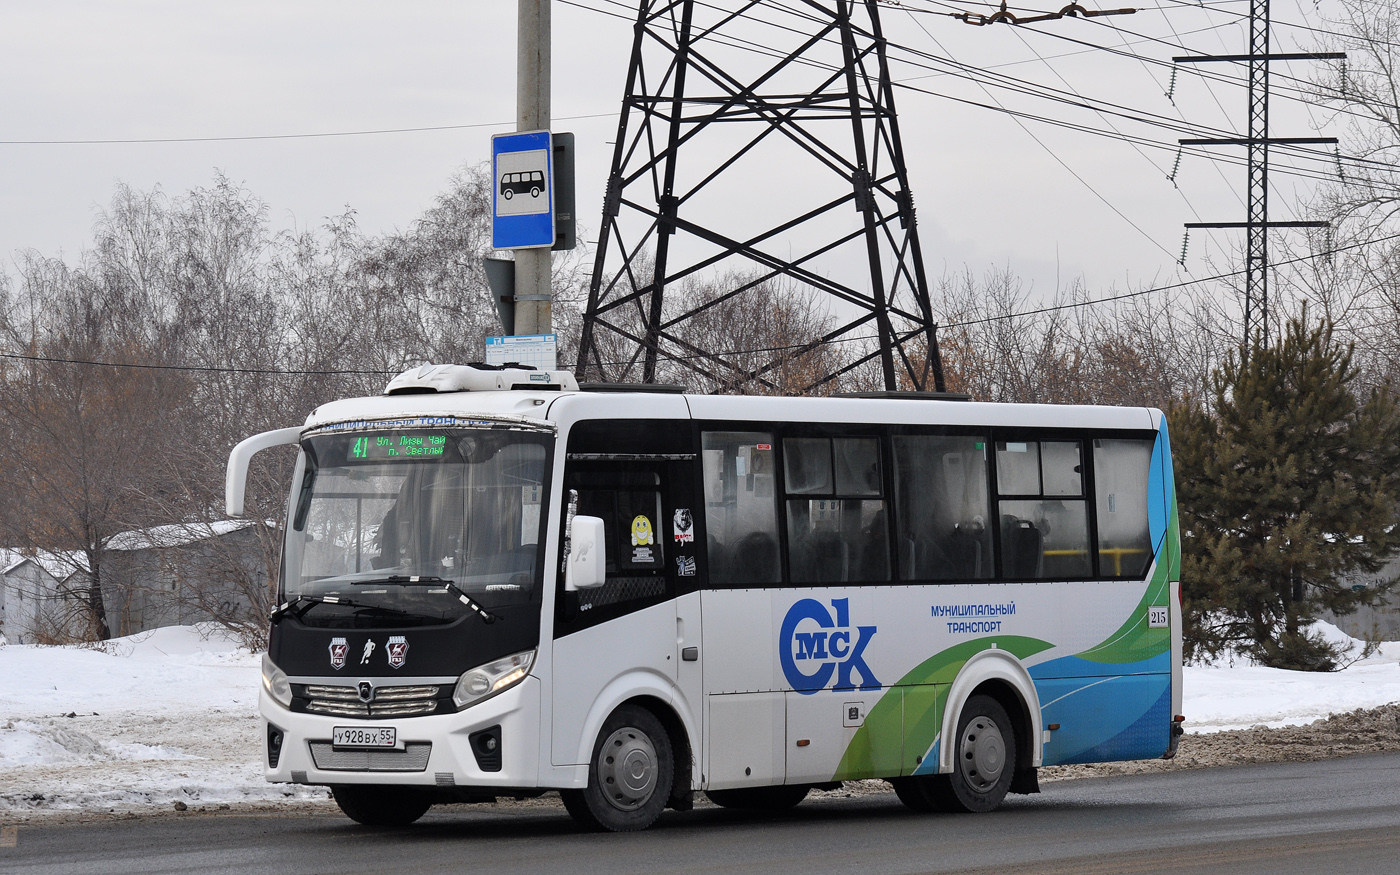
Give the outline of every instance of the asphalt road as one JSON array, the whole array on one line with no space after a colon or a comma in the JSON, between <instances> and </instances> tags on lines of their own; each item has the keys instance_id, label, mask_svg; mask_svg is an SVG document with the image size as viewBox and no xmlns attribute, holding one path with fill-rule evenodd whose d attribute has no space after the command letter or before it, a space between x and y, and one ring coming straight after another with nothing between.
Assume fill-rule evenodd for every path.
<instances>
[{"instance_id":1,"label":"asphalt road","mask_svg":"<svg viewBox=\"0 0 1400 875\"><path fill-rule=\"evenodd\" d=\"M946 872L1097 873L1388 873L1400 871L1400 753L1307 763L1265 765L1055 783L1038 796L1011 797L1003 809L988 815L915 815L904 810L892 795L808 802L781 816L755 816L715 809L666 814L654 829L640 834L604 835L578 833L561 809L454 809L433 812L411 829L378 831L359 828L339 816L316 814L263 815L207 814L85 824L23 825L0 845L0 873L79 875L83 873L303 873L397 875L434 872L547 873L799 873L803 875Z\"/></svg>"}]
</instances>

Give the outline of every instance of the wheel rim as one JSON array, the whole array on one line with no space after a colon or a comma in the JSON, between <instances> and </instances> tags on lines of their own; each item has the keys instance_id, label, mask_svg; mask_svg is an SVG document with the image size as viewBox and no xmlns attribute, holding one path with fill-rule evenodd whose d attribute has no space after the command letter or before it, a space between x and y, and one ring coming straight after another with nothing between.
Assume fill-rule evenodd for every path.
<instances>
[{"instance_id":1,"label":"wheel rim","mask_svg":"<svg viewBox=\"0 0 1400 875\"><path fill-rule=\"evenodd\" d=\"M960 747L960 769L967 782L976 792L983 793L990 791L1000 779L1006 764L1006 751L1004 738L997 724L986 716L978 715L972 719L963 732Z\"/></svg>"},{"instance_id":2,"label":"wheel rim","mask_svg":"<svg viewBox=\"0 0 1400 875\"><path fill-rule=\"evenodd\" d=\"M612 733L601 747L597 764L598 783L603 795L613 807L623 811L632 811L644 805L654 792L658 777L658 762L654 745L645 733L634 727L624 727Z\"/></svg>"}]
</instances>

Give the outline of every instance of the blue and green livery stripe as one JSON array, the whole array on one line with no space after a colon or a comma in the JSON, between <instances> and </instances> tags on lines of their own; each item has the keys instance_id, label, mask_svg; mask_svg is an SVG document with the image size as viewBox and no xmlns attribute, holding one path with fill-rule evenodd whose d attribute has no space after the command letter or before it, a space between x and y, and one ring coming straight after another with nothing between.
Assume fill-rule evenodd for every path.
<instances>
[{"instance_id":1,"label":"blue and green livery stripe","mask_svg":"<svg viewBox=\"0 0 1400 875\"><path fill-rule=\"evenodd\" d=\"M994 648L1006 651L1022 660L1054 646L1049 642L1029 637L1006 635L966 641L938 653L916 666L882 695L850 742L832 780L851 780L865 777L910 774L920 765L919 759L931 747L940 730L939 716L945 708L951 684L965 663L979 652Z\"/></svg>"},{"instance_id":2,"label":"blue and green livery stripe","mask_svg":"<svg viewBox=\"0 0 1400 875\"><path fill-rule=\"evenodd\" d=\"M953 680L972 656L995 645L1022 660L1053 647L1049 642L1022 636L999 636L963 642L933 655L904 676L878 700L845 751L832 780L848 780L874 776L904 775L935 770L936 764L920 762L925 754L933 750L942 727L939 715L944 712ZM1166 422L1163 417L1154 445L1149 474L1149 530L1155 556L1151 577L1138 604L1117 630L1103 641L1065 661L1141 669L1156 663L1170 650L1171 629L1149 626L1148 607L1170 605L1171 583L1179 580L1181 560L1178 509Z\"/></svg>"}]
</instances>

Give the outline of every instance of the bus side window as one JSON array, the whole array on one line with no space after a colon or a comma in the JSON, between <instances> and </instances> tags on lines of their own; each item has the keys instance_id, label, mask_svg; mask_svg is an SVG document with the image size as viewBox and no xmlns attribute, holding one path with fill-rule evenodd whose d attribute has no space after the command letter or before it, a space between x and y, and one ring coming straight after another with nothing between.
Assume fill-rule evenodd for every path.
<instances>
[{"instance_id":1,"label":"bus side window","mask_svg":"<svg viewBox=\"0 0 1400 875\"><path fill-rule=\"evenodd\" d=\"M1148 483L1153 441L1137 439L1095 439L1094 444L1094 462L1099 561L1101 576L1141 578L1152 558L1148 517Z\"/></svg>"},{"instance_id":2,"label":"bus side window","mask_svg":"<svg viewBox=\"0 0 1400 875\"><path fill-rule=\"evenodd\" d=\"M770 432L710 432L702 432L702 450L709 577L712 584L721 585L779 583L781 577L774 487L773 438Z\"/></svg>"},{"instance_id":3,"label":"bus side window","mask_svg":"<svg viewBox=\"0 0 1400 875\"><path fill-rule=\"evenodd\" d=\"M577 596L581 603L587 603L589 608L663 596L667 591L666 560L662 535L661 479L656 472L618 463L595 463L590 470L573 470L566 473L566 486L579 492L578 514L603 519L606 548L606 580L601 588Z\"/></svg>"},{"instance_id":4,"label":"bus side window","mask_svg":"<svg viewBox=\"0 0 1400 875\"><path fill-rule=\"evenodd\" d=\"M902 580L965 580L990 578L993 572L991 531L986 525L990 512L986 439L981 436L898 436L894 438L896 496L900 529L896 537L896 551Z\"/></svg>"},{"instance_id":5,"label":"bus side window","mask_svg":"<svg viewBox=\"0 0 1400 875\"><path fill-rule=\"evenodd\" d=\"M1089 551L1087 507L1083 495L1082 451L1079 441L1004 441L996 444L1003 573L1007 579L1071 579L1092 577L1092 558Z\"/></svg>"},{"instance_id":6,"label":"bus side window","mask_svg":"<svg viewBox=\"0 0 1400 875\"><path fill-rule=\"evenodd\" d=\"M889 579L888 517L882 495L880 440L874 437L784 438L784 487L787 498L788 548L790 574L794 583L836 583L885 581Z\"/></svg>"}]
</instances>

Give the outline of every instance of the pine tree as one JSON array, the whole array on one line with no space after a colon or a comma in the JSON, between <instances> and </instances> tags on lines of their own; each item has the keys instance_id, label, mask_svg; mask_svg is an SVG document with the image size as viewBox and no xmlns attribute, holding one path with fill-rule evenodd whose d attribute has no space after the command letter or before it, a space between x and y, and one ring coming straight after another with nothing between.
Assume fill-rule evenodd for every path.
<instances>
[{"instance_id":1,"label":"pine tree","mask_svg":"<svg viewBox=\"0 0 1400 875\"><path fill-rule=\"evenodd\" d=\"M1280 345L1265 348L1258 341L1242 349L1212 374L1208 407L1186 401L1170 411L1183 537L1183 580L1189 652L1199 656L1233 650L1275 667L1312 670L1333 670L1338 653L1306 628L1325 609L1341 615L1383 600L1391 585L1353 590L1346 579L1356 572L1377 572L1400 547L1400 414L1391 386L1360 390L1350 345L1338 344L1328 321L1308 330L1304 316L1290 322Z\"/></svg>"}]
</instances>

